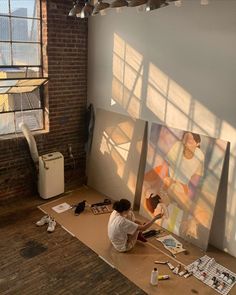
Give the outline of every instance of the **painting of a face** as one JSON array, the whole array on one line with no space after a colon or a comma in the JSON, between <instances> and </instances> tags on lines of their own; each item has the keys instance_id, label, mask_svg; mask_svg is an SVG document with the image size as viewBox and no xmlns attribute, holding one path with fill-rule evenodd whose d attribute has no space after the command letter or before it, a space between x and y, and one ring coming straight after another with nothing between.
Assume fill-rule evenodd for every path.
<instances>
[{"instance_id":1,"label":"painting of a face","mask_svg":"<svg viewBox=\"0 0 236 295\"><path fill-rule=\"evenodd\" d=\"M192 133L188 132L187 131L184 135L183 139L183 143L184 147L193 152L195 151L195 150L199 145L199 144L194 138Z\"/></svg>"}]
</instances>

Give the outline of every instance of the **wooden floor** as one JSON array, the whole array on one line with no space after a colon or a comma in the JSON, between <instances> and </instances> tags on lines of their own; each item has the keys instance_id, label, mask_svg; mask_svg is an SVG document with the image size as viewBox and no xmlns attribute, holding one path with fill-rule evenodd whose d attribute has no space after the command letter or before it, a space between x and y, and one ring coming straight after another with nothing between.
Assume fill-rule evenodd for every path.
<instances>
[{"instance_id":1,"label":"wooden floor","mask_svg":"<svg viewBox=\"0 0 236 295\"><path fill-rule=\"evenodd\" d=\"M85 295L104 295L102 294L116 295L120 294L129 295L138 294L136 295L146 294L120 273L101 260L96 254L77 239L73 237L65 231L59 225L54 232L50 234L46 232L46 227L39 227L35 226L35 222L41 218L42 214L36 207L43 201L33 197L31 198L20 198L16 201L8 201L0 203L0 294L29 295L34 294L47 295L51 294L56 295L63 294L67 295L72 294Z\"/></svg>"}]
</instances>

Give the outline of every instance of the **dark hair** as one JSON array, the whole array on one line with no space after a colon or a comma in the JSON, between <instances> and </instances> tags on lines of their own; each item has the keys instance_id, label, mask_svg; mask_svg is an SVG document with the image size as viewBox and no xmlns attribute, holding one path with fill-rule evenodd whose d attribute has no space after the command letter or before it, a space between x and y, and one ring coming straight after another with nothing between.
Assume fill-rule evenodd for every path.
<instances>
[{"instance_id":1,"label":"dark hair","mask_svg":"<svg viewBox=\"0 0 236 295\"><path fill-rule=\"evenodd\" d=\"M120 213L123 213L121 212L126 211L130 209L131 208L131 204L129 200L125 199L120 199L120 201L118 201L114 202L113 207L113 209Z\"/></svg>"},{"instance_id":2,"label":"dark hair","mask_svg":"<svg viewBox=\"0 0 236 295\"><path fill-rule=\"evenodd\" d=\"M185 131L183 134L183 139L185 135L185 134L190 133L193 137L194 141L198 144L199 144L198 148L200 148L201 139L200 135L189 131Z\"/></svg>"},{"instance_id":3,"label":"dark hair","mask_svg":"<svg viewBox=\"0 0 236 295\"><path fill-rule=\"evenodd\" d=\"M155 209L160 202L161 204L161 198L158 194L154 195L153 193L151 194L150 195L148 199L146 199L146 203L148 210L152 213L154 213Z\"/></svg>"}]
</instances>

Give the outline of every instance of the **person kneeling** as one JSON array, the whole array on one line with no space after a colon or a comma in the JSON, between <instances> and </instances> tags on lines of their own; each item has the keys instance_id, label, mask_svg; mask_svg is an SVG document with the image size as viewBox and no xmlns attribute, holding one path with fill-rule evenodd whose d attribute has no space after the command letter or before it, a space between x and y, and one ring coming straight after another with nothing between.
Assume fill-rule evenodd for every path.
<instances>
[{"instance_id":1,"label":"person kneeling","mask_svg":"<svg viewBox=\"0 0 236 295\"><path fill-rule=\"evenodd\" d=\"M141 232L147 229L158 219L162 218L162 214L159 214L150 221L145 224L139 224L139 222L135 220L134 214L131 210L131 204L129 200L125 199L121 199L120 201L116 201L113 205L113 211L110 216L108 224L108 236L112 244L117 251L121 252L125 252L131 250L135 246L137 239L142 240L140 241L145 241L141 234Z\"/></svg>"}]
</instances>

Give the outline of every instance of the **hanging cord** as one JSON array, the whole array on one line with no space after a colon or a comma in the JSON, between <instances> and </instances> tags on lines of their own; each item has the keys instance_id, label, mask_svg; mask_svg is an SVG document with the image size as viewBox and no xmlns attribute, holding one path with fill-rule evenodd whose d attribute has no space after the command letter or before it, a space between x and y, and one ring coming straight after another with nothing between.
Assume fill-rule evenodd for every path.
<instances>
[{"instance_id":1,"label":"hanging cord","mask_svg":"<svg viewBox=\"0 0 236 295\"><path fill-rule=\"evenodd\" d=\"M72 158L72 170L69 177L67 178L69 179L65 179L65 184L69 184L73 178L76 166L76 163L73 155L71 152L70 157L71 160Z\"/></svg>"}]
</instances>

